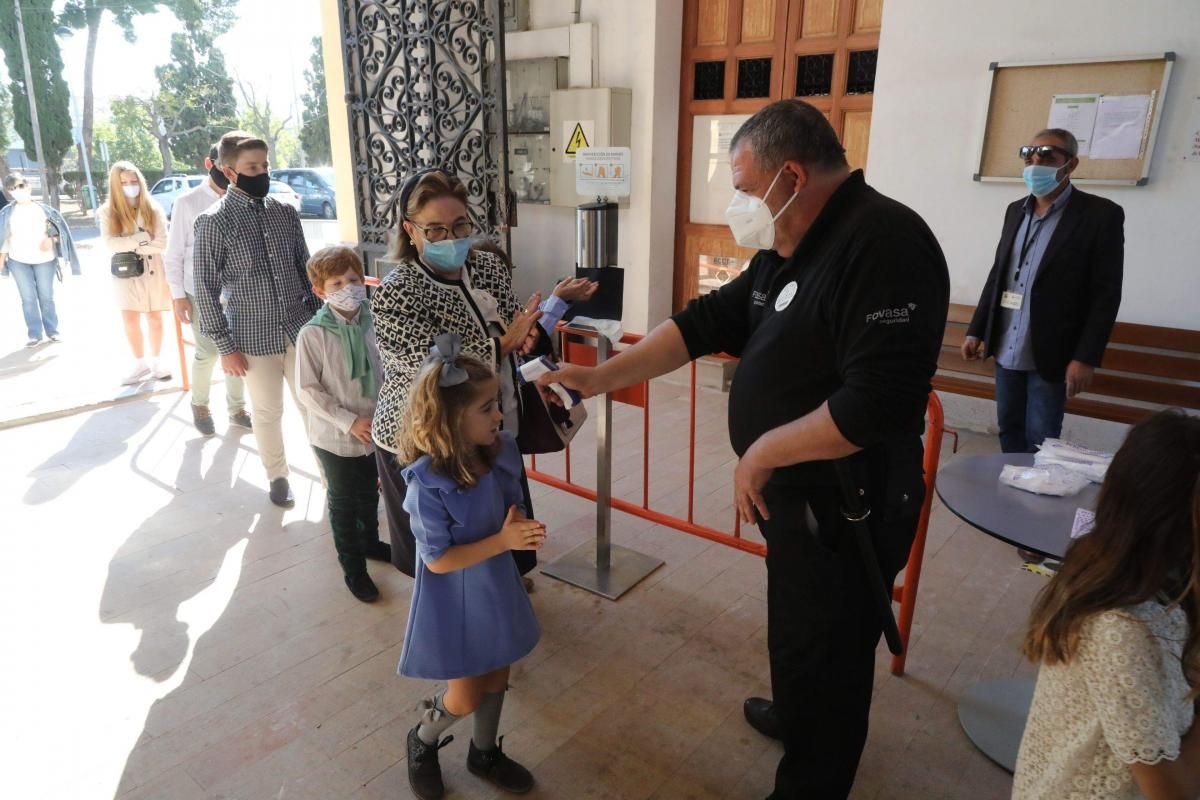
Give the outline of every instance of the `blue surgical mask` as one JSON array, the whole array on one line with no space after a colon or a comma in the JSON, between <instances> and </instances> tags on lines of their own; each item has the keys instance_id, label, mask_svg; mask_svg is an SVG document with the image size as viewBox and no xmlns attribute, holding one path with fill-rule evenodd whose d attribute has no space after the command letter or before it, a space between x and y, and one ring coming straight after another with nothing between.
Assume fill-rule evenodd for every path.
<instances>
[{"instance_id":1,"label":"blue surgical mask","mask_svg":"<svg viewBox=\"0 0 1200 800\"><path fill-rule=\"evenodd\" d=\"M1024 166L1023 179L1028 189L1036 197L1043 197L1053 192L1061 183L1057 176L1062 167L1032 164ZM1062 180L1067 180L1065 175Z\"/></svg>"},{"instance_id":2,"label":"blue surgical mask","mask_svg":"<svg viewBox=\"0 0 1200 800\"><path fill-rule=\"evenodd\" d=\"M452 273L462 268L469 252L471 243L469 239L449 239L437 242L426 242L422 255L424 262L435 270L446 273Z\"/></svg>"}]
</instances>

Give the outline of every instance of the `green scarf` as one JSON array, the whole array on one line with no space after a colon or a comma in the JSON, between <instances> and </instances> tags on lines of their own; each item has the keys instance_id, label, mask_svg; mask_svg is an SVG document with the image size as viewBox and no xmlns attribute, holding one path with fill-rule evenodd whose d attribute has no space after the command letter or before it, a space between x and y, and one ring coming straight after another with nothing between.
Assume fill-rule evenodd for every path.
<instances>
[{"instance_id":1,"label":"green scarf","mask_svg":"<svg viewBox=\"0 0 1200 800\"><path fill-rule=\"evenodd\" d=\"M368 353L365 337L365 333L371 326L371 315L367 303L362 304L356 321L347 323L342 317L340 321L337 313L326 302L307 324L323 328L332 331L338 335L348 371L351 379L359 379L362 392L364 397L375 397L379 389L379 379Z\"/></svg>"}]
</instances>

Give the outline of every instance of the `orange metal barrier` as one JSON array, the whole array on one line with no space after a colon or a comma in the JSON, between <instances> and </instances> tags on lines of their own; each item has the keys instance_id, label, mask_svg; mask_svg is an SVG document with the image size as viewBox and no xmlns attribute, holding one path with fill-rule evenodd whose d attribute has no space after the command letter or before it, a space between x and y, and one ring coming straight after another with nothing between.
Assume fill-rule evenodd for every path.
<instances>
[{"instance_id":1,"label":"orange metal barrier","mask_svg":"<svg viewBox=\"0 0 1200 800\"><path fill-rule=\"evenodd\" d=\"M892 657L891 674L899 676L904 674L905 665L922 565L939 463L943 434L945 430L943 407L936 392L931 391L929 396L923 461L925 492L914 540L911 547L902 585L893 585L893 601L900 603L900 611L897 621L904 647L903 653Z\"/></svg>"},{"instance_id":2,"label":"orange metal barrier","mask_svg":"<svg viewBox=\"0 0 1200 800\"><path fill-rule=\"evenodd\" d=\"M694 522L695 435L696 431L696 364L692 361L690 390L689 460L687 518L680 518L649 508L649 444L650 428L649 383L643 383L613 392L613 400L643 408L643 485L641 505L613 496L610 504L614 509L743 551L765 556L765 545L743 539L740 534L740 524L735 515L734 532L730 534ZM596 491L571 481L571 450L569 445L565 452L565 479L539 471L536 456L531 457L531 469L527 471L528 477L553 487L593 501L598 497ZM563 344L563 360L568 363L590 366L596 363L595 347L572 341L567 337ZM560 328L560 332L594 339L598 334ZM634 344L644 337L634 334L624 334L620 344ZM620 352L615 352L610 358L620 358Z\"/></svg>"},{"instance_id":3,"label":"orange metal barrier","mask_svg":"<svg viewBox=\"0 0 1200 800\"><path fill-rule=\"evenodd\" d=\"M696 441L696 414L697 367L692 361L689 393L688 503L686 519L649 508L649 446L650 434L649 383L644 383L613 392L613 400L643 409L643 484L641 504L615 497L610 500L612 508L655 523L756 555L766 556L766 545L742 538L736 509L732 534L699 524L694 521L694 500ZM894 675L903 675L917 595L944 429L943 408L935 391L929 394L923 466L926 491L902 584L893 585L892 600L900 604L897 622L905 648L904 654L892 657L891 670ZM531 456L531 467L527 472L529 478L595 502L597 497L596 490L574 483L571 478L571 449L568 444L564 456L564 479L538 470L536 456ZM571 340L568 335L563 343L563 362L591 366L596 363L595 347ZM559 333L594 338L598 335L560 327ZM624 334L620 344L634 344L644 337L634 334ZM721 359L736 360L722 353ZM620 357L620 352L615 352L611 358Z\"/></svg>"},{"instance_id":4,"label":"orange metal barrier","mask_svg":"<svg viewBox=\"0 0 1200 800\"><path fill-rule=\"evenodd\" d=\"M187 359L185 349L185 345L190 345L194 347L194 342L183 338L182 322L178 314L173 313L178 349L179 363L182 391L186 392L190 390L191 386Z\"/></svg>"}]
</instances>

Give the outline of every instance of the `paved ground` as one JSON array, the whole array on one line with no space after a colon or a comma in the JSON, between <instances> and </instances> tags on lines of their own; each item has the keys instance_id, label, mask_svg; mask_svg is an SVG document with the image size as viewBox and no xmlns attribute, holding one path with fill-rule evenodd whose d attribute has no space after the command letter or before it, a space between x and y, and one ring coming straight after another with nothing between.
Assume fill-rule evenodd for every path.
<instances>
[{"instance_id":1,"label":"paved ground","mask_svg":"<svg viewBox=\"0 0 1200 800\"><path fill-rule=\"evenodd\" d=\"M163 357L174 375L171 381L149 381L134 387L122 387L119 382L130 370L132 357L122 331L120 315L113 301L108 251L101 244L93 221L68 208L68 218L79 248L82 270L81 276L64 275L64 281L56 286L56 304L64 341L59 344L44 343L34 350L24 348L26 334L16 284L11 278L0 281L0 428L72 409L91 407L181 385L179 359L173 315L165 315ZM336 223L305 219L303 223L310 250L336 240ZM184 327L185 338L190 338L190 331Z\"/></svg>"},{"instance_id":2,"label":"paved ground","mask_svg":"<svg viewBox=\"0 0 1200 800\"><path fill-rule=\"evenodd\" d=\"M4 708L0 796L30 800L255 798L389 800L407 797L403 740L431 684L395 676L412 582L385 565L371 567L384 598L372 607L359 604L344 590L324 520L323 493L294 412L284 420L298 506L286 512L269 505L252 435L200 438L191 427L183 394L164 394L0 432L4 532L0 540L0 708ZM501 728L507 750L531 767L540 783L532 798L760 799L768 794L779 751L741 721L741 698L767 691L764 570L759 558L617 514L613 540L665 559L666 564L619 602L608 602L540 575L533 600L543 627L543 641L515 670ZM1020 570L1013 552L935 507L907 677L894 678L879 657L871 733L853 796L856 800L1000 800L1010 793L1010 777L973 749L958 727L954 703L979 678L1029 672L1016 651L1019 632L1041 578ZM651 498L668 511L684 508L686 395L677 384L654 384ZM733 462L725 436L723 394L701 390L698 518L724 528L732 518L728 486ZM542 558L552 559L594 535L591 504L535 484L535 507L551 533ZM615 426L618 495L640 499L640 411L618 408ZM499 795L464 770L469 722L443 754L451 798L493 798ZM586 430L577 448L574 477L586 483L593 473ZM965 451L992 451L993 440L967 436Z\"/></svg>"}]
</instances>

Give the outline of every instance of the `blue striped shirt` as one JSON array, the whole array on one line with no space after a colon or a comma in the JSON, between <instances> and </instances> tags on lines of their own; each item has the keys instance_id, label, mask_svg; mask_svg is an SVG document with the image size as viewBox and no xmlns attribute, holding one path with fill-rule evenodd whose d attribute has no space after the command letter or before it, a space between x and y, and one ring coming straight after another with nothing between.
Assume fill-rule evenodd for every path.
<instances>
[{"instance_id":1,"label":"blue striped shirt","mask_svg":"<svg viewBox=\"0 0 1200 800\"><path fill-rule=\"evenodd\" d=\"M1035 370L1030 324L1030 293L1046 249L1061 218L1061 213L1073 190L1070 183L1042 216L1035 215L1033 196L1026 199L1023 220L1017 231L1011 250L1005 281L999 285L1000 290L1024 295L1020 310L1000 307L999 339L994 350L997 364L1006 369L1028 371Z\"/></svg>"}]
</instances>

